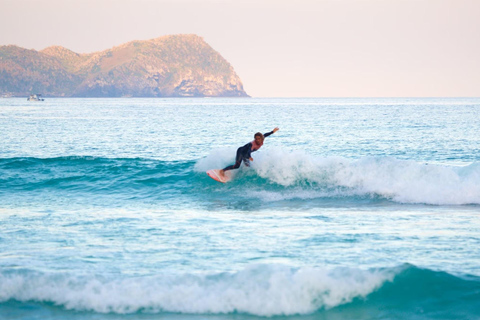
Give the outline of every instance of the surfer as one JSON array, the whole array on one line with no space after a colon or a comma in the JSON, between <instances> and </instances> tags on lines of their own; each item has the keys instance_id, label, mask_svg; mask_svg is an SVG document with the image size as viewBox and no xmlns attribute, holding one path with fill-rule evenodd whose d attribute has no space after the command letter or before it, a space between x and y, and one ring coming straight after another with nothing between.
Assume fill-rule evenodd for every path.
<instances>
[{"instance_id":1,"label":"surfer","mask_svg":"<svg viewBox=\"0 0 480 320\"><path fill-rule=\"evenodd\" d=\"M251 157L251 153L257 151L263 144L265 138L278 131L280 129L277 127L270 132L264 134L257 132L254 136L254 140L241 147L237 149L235 164L226 167L218 171L223 178L225 171L236 169L240 167L243 160L246 166L250 166L250 161L253 161L253 158Z\"/></svg>"}]
</instances>

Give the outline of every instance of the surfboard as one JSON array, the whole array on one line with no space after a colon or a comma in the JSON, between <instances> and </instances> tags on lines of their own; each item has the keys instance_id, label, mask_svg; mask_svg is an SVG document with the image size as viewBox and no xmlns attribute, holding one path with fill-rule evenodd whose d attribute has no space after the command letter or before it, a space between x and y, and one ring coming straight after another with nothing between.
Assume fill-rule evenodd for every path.
<instances>
[{"instance_id":1,"label":"surfboard","mask_svg":"<svg viewBox=\"0 0 480 320\"><path fill-rule=\"evenodd\" d=\"M206 170L207 175L211 178L219 182L225 183L231 180L231 177L229 172L227 171L224 176L221 176L219 172L221 170L219 169L212 169L207 171Z\"/></svg>"}]
</instances>

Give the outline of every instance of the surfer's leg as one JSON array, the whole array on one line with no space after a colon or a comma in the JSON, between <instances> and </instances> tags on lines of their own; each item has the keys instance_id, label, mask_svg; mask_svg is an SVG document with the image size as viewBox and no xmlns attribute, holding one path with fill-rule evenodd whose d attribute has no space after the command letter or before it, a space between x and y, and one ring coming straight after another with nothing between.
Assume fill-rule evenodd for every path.
<instances>
[{"instance_id":1,"label":"surfer's leg","mask_svg":"<svg viewBox=\"0 0 480 320\"><path fill-rule=\"evenodd\" d=\"M235 164L226 167L222 170L221 171L222 175L224 172L225 171L234 169L238 169L240 166L243 158L242 156L241 149L240 147L237 151Z\"/></svg>"},{"instance_id":2,"label":"surfer's leg","mask_svg":"<svg viewBox=\"0 0 480 320\"><path fill-rule=\"evenodd\" d=\"M227 167L222 170L223 171L231 170L236 169L238 169L240 167L242 159L238 160L240 161L236 161L234 165L227 166Z\"/></svg>"}]
</instances>

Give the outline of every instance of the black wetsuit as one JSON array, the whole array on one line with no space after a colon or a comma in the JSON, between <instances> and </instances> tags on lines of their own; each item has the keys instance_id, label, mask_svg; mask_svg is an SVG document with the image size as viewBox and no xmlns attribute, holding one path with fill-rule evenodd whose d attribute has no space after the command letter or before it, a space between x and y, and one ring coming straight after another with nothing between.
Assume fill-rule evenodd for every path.
<instances>
[{"instance_id":1,"label":"black wetsuit","mask_svg":"<svg viewBox=\"0 0 480 320\"><path fill-rule=\"evenodd\" d=\"M226 171L234 169L238 169L240 166L242 161L244 161L246 166L250 166L250 161L251 153L256 151L259 149L253 150L252 149L252 142L249 142L249 143L237 149L236 158L235 164L233 165L228 166L222 170ZM263 137L267 137L274 133L273 132L273 131L267 133L265 133Z\"/></svg>"}]
</instances>

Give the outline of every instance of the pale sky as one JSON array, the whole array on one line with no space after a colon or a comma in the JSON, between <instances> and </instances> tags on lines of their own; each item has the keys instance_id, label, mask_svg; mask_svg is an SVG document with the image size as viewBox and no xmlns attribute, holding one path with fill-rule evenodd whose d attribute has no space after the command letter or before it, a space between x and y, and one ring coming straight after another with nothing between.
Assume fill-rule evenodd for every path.
<instances>
[{"instance_id":1,"label":"pale sky","mask_svg":"<svg viewBox=\"0 0 480 320\"><path fill-rule=\"evenodd\" d=\"M419 97L480 96L480 0L255 0L0 0L0 45L14 44L31 49L39 50L52 45L60 45L79 53L99 51L133 40L144 40L170 34L194 33L200 36L230 62L241 79L248 94L254 97Z\"/></svg>"}]
</instances>

